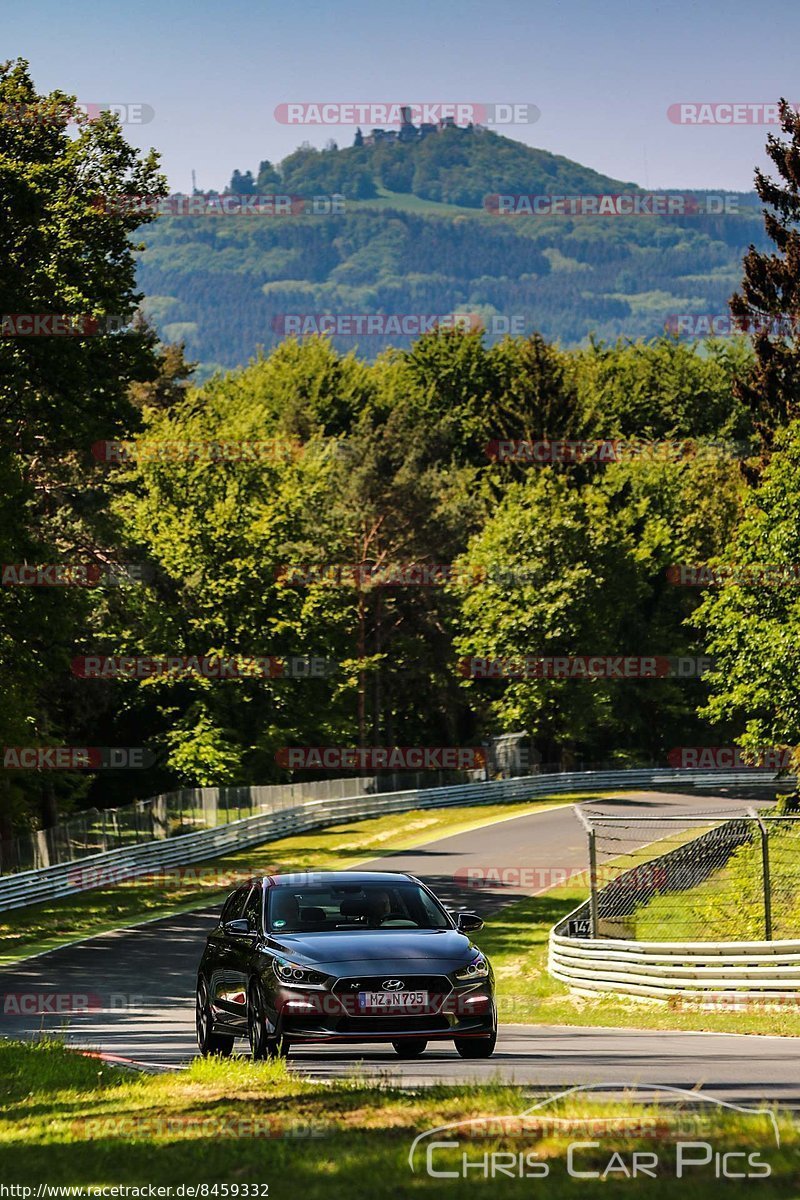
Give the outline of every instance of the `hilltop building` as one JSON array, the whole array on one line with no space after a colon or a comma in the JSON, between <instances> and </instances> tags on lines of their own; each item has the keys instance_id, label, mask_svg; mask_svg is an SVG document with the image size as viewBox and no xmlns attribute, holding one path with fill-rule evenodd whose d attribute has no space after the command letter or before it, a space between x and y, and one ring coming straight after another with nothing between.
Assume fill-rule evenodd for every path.
<instances>
[{"instance_id":1,"label":"hilltop building","mask_svg":"<svg viewBox=\"0 0 800 1200\"><path fill-rule=\"evenodd\" d=\"M453 117L445 117L436 123L422 122L418 128L411 120L411 106L402 106L401 111L401 122L399 130L392 129L374 128L365 136L359 127L356 131L353 146L371 145L382 143L409 143L418 142L447 128L455 128L467 132L483 132L484 126L471 124L464 126L457 125Z\"/></svg>"}]
</instances>

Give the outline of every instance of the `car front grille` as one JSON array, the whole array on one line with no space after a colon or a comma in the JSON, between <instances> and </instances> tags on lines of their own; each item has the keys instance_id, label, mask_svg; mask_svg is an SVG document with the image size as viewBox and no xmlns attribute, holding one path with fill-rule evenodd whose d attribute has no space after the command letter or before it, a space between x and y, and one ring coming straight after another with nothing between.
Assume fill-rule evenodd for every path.
<instances>
[{"instance_id":1,"label":"car front grille","mask_svg":"<svg viewBox=\"0 0 800 1200\"><path fill-rule=\"evenodd\" d=\"M354 976L337 979L331 990L340 998L349 1016L357 1022L382 1021L400 1017L407 1011L422 1017L439 1013L453 989L451 981L445 975L421 974L408 974L398 971L391 974ZM422 1009L418 1005L409 1010L399 1007L384 1015L375 1013L374 1009L362 1014L356 1010L358 992L369 991L381 992L386 990L401 992L425 991L428 995L428 1002ZM389 979L402 981L402 988L388 989L382 985Z\"/></svg>"},{"instance_id":2,"label":"car front grille","mask_svg":"<svg viewBox=\"0 0 800 1200\"><path fill-rule=\"evenodd\" d=\"M452 989L451 981L444 975L422 974L405 974L401 971L379 975L354 976L335 980L332 990L336 993L349 993L361 991L385 991L383 984L390 978L402 981L403 987L396 990L409 991L423 990L440 995L447 995Z\"/></svg>"}]
</instances>

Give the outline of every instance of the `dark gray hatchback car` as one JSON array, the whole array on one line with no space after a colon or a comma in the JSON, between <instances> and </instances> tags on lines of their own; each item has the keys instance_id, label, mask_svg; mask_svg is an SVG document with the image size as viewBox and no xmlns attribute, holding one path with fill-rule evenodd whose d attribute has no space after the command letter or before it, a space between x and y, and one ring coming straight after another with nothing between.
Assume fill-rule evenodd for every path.
<instances>
[{"instance_id":1,"label":"dark gray hatchback car","mask_svg":"<svg viewBox=\"0 0 800 1200\"><path fill-rule=\"evenodd\" d=\"M484 924L475 913L450 914L422 882L406 874L351 871L265 876L237 889L226 900L217 927L209 934L198 972L196 998L198 1046L203 1054L230 1054L236 1037L248 1037L254 1059L285 1053L293 1043L390 1042L400 1057L417 1057L431 1041L451 1040L464 1058L488 1058L495 1049L497 1026L493 971L488 960L467 936Z\"/></svg>"}]
</instances>

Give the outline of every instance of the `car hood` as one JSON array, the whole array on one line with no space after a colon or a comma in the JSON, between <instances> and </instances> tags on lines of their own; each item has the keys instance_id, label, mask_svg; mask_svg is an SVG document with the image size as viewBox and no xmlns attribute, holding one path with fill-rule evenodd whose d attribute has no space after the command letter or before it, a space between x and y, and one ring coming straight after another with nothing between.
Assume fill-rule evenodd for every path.
<instances>
[{"instance_id":1,"label":"car hood","mask_svg":"<svg viewBox=\"0 0 800 1200\"><path fill-rule=\"evenodd\" d=\"M359 964L357 970L363 969L363 964L372 964L376 971L386 969L400 969L400 964L422 964L426 969L451 970L463 964L474 950L469 938L456 930L402 930L339 932L316 934L299 934L271 935L267 942L268 949L281 951L299 963L313 966L336 965L339 969L343 963Z\"/></svg>"}]
</instances>

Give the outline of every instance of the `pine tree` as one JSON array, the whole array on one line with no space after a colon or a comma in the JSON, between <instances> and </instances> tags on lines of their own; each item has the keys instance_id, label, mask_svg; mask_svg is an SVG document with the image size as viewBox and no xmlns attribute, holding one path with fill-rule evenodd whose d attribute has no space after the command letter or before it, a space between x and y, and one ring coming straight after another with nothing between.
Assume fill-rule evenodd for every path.
<instances>
[{"instance_id":1,"label":"pine tree","mask_svg":"<svg viewBox=\"0 0 800 1200\"><path fill-rule=\"evenodd\" d=\"M765 205L764 218L766 231L777 251L761 254L752 244L744 260L744 278L741 291L734 294L730 301L730 309L737 324L752 335L755 363L749 377L737 385L737 393L753 412L756 425L767 449L771 446L775 429L800 413L800 117L783 98L779 107L781 127L788 141L769 133L766 149L780 176L776 181L757 169L755 173L755 190Z\"/></svg>"}]
</instances>

